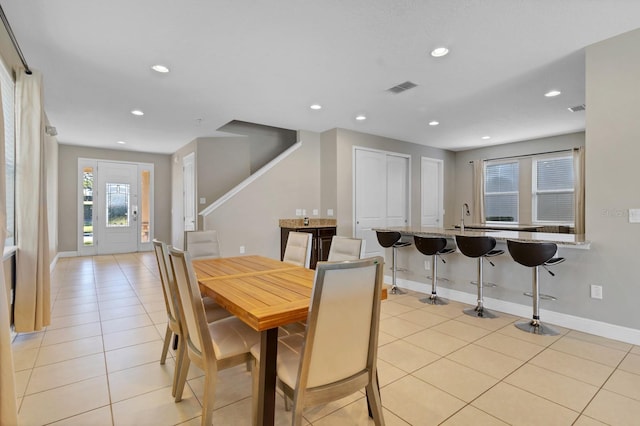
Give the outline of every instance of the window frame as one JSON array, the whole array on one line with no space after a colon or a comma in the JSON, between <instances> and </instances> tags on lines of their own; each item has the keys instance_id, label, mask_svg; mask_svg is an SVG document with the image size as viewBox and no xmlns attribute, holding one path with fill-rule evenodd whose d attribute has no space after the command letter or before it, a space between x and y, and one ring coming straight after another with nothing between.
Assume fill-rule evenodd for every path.
<instances>
[{"instance_id":1,"label":"window frame","mask_svg":"<svg viewBox=\"0 0 640 426\"><path fill-rule=\"evenodd\" d=\"M538 190L537 185L538 178L537 174L539 162L544 161L564 159L569 159L572 163L572 173L573 171L573 154L571 150L564 155L555 154L553 155L540 155L532 156L531 173L532 173L531 180L531 220L532 224L545 225L554 225L575 227L575 217L576 213L574 207L574 217L573 221L564 221L542 220L538 219L538 194L564 194L568 193L573 194L574 205L575 207L575 176L573 177L571 189L551 190Z\"/></svg>"},{"instance_id":2,"label":"window frame","mask_svg":"<svg viewBox=\"0 0 640 426\"><path fill-rule=\"evenodd\" d=\"M483 194L484 200L483 200L485 208L484 219L485 223L498 225L501 224L518 224L520 217L520 168L521 170L519 159L515 158L506 158L508 159L494 160L487 160L483 162L484 171ZM501 164L518 164L518 172L517 176L518 182L516 191L494 192L487 192L487 167ZM516 216L514 221L495 221L487 220L486 209L486 199L487 195L493 195L495 194L516 195Z\"/></svg>"}]
</instances>

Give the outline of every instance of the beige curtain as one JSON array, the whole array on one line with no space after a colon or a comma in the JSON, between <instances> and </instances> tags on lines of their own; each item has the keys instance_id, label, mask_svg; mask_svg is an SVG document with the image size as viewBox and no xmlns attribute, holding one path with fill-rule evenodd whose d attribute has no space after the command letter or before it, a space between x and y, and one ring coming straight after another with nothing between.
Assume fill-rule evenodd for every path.
<instances>
[{"instance_id":1,"label":"beige curtain","mask_svg":"<svg viewBox=\"0 0 640 426\"><path fill-rule=\"evenodd\" d=\"M573 150L574 182L575 208L575 234L585 234L585 148L581 147Z\"/></svg>"},{"instance_id":2,"label":"beige curtain","mask_svg":"<svg viewBox=\"0 0 640 426\"><path fill-rule=\"evenodd\" d=\"M50 270L47 216L44 128L45 124L43 105L42 76L37 70L28 76L23 69L16 71L16 213L17 255L17 276L14 311L14 323L16 332L29 332L39 330L50 324Z\"/></svg>"},{"instance_id":3,"label":"beige curtain","mask_svg":"<svg viewBox=\"0 0 640 426\"><path fill-rule=\"evenodd\" d=\"M484 160L473 160L473 195L472 218L472 222L478 224L485 223L484 200Z\"/></svg>"},{"instance_id":4,"label":"beige curtain","mask_svg":"<svg viewBox=\"0 0 640 426\"><path fill-rule=\"evenodd\" d=\"M9 303L5 289L4 274L3 268L4 262L0 261L0 425L13 425L17 424L17 413L15 383L13 356L11 345L11 341ZM4 140L4 117L2 109L2 103L0 100L0 253L4 253L4 246L7 233L6 226L5 169Z\"/></svg>"}]
</instances>

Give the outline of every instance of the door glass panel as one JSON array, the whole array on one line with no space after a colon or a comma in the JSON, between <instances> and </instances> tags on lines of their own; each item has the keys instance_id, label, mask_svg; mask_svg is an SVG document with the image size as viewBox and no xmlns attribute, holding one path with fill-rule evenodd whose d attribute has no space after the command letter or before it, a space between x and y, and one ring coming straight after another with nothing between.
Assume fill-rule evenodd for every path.
<instances>
[{"instance_id":1,"label":"door glass panel","mask_svg":"<svg viewBox=\"0 0 640 426\"><path fill-rule=\"evenodd\" d=\"M93 196L94 180L93 167L85 167L83 171L83 244L86 246L93 246L94 242L93 217Z\"/></svg>"},{"instance_id":2,"label":"door glass panel","mask_svg":"<svg viewBox=\"0 0 640 426\"><path fill-rule=\"evenodd\" d=\"M149 170L143 170L141 174L141 186L139 198L140 199L141 237L140 242L145 243L150 242L150 176L151 174Z\"/></svg>"},{"instance_id":3,"label":"door glass panel","mask_svg":"<svg viewBox=\"0 0 640 426\"><path fill-rule=\"evenodd\" d=\"M129 184L117 183L106 183L106 215L107 219L106 224L107 228L120 227L129 227L129 220L130 186Z\"/></svg>"}]
</instances>

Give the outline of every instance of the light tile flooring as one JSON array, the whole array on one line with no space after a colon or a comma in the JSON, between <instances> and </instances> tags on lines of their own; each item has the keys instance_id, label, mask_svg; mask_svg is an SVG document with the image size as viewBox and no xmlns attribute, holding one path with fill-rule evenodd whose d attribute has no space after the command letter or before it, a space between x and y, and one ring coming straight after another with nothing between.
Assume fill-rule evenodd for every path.
<instances>
[{"instance_id":1,"label":"light tile flooring","mask_svg":"<svg viewBox=\"0 0 640 426\"><path fill-rule=\"evenodd\" d=\"M444 307L421 304L418 293L408 293L383 302L378 365L386 425L491 425L512 424L555 425L640 424L640 347L565 329L557 338L526 334L512 326L517 318L504 314L495 319L475 319L462 314L463 304L453 302ZM52 322L46 331L16 336L14 347L20 425L143 425L200 424L203 378L196 367L192 367L182 403L174 403L170 393L174 359L161 366L159 360L165 327L165 308L152 253L60 259L52 277ZM250 375L242 365L219 373L214 425L250 425ZM305 411L305 420L312 425L368 425L364 395L357 394L340 401ZM290 424L290 417L278 397L277 424Z\"/></svg>"}]
</instances>

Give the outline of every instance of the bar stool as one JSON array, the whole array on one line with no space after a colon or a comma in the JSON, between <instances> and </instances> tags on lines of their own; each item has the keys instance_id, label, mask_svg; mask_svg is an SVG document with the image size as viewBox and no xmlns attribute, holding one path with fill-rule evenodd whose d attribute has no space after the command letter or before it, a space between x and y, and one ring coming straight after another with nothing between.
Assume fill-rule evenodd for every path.
<instances>
[{"instance_id":1,"label":"bar stool","mask_svg":"<svg viewBox=\"0 0 640 426\"><path fill-rule=\"evenodd\" d=\"M397 266L396 259L397 249L401 247L406 247L411 245L411 242L401 241L401 233L393 231L376 231L378 241L381 246L385 248L392 248L392 287L390 292L393 294L406 294L406 291L401 290L396 284L396 274L398 270L403 271L403 269L398 269Z\"/></svg>"},{"instance_id":2,"label":"bar stool","mask_svg":"<svg viewBox=\"0 0 640 426\"><path fill-rule=\"evenodd\" d=\"M456 242L460 250L465 256L478 259L478 272L477 295L477 307L466 309L463 312L468 315L483 318L494 318L497 316L483 307L483 259L488 256L496 256L504 253L504 250L498 250L494 249L496 245L495 238L488 236L466 236L456 235Z\"/></svg>"},{"instance_id":3,"label":"bar stool","mask_svg":"<svg viewBox=\"0 0 640 426\"><path fill-rule=\"evenodd\" d=\"M447 248L447 240L443 238L426 237L414 236L414 242L417 250L421 253L427 256L431 256L432 268L432 290L430 296L419 300L422 302L434 305L444 305L449 304L447 300L437 296L436 288L437 286L437 257L441 255L448 254L454 252L456 248Z\"/></svg>"},{"instance_id":4,"label":"bar stool","mask_svg":"<svg viewBox=\"0 0 640 426\"><path fill-rule=\"evenodd\" d=\"M520 329L527 332L542 335L558 335L559 333L551 327L544 325L540 322L539 311L539 304L541 297L539 290L539 282L538 267L543 266L553 276L556 276L545 267L563 262L565 259L561 257L553 257L557 251L557 245L554 243L530 243L508 240L507 243L508 250L514 261L524 266L532 268L532 286L533 308L533 316L531 321L527 322L520 322L514 325Z\"/></svg>"}]
</instances>

